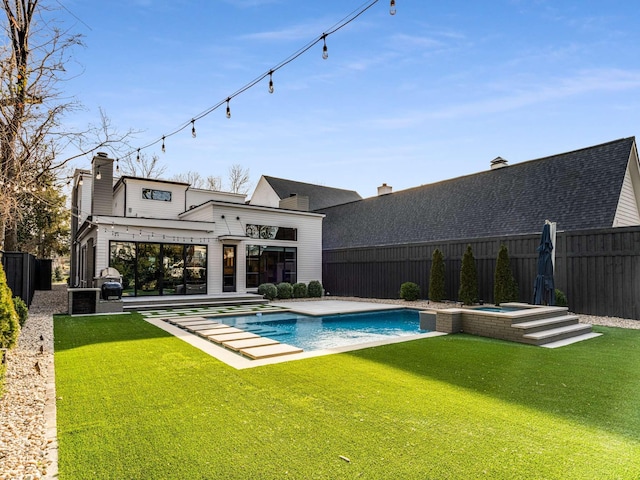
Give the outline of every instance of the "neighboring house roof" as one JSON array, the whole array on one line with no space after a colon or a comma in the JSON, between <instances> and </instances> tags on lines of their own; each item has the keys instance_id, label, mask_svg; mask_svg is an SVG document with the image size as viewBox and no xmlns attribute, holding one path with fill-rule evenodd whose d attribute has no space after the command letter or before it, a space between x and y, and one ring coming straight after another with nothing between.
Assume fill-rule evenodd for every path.
<instances>
[{"instance_id":1,"label":"neighboring house roof","mask_svg":"<svg viewBox=\"0 0 640 480\"><path fill-rule=\"evenodd\" d=\"M305 196L309 198L309 210L312 211L363 199L356 191L322 186L267 176L262 177L269 183L280 199L285 199L293 195Z\"/></svg>"},{"instance_id":2,"label":"neighboring house roof","mask_svg":"<svg viewBox=\"0 0 640 480\"><path fill-rule=\"evenodd\" d=\"M635 157L635 138L631 137L596 146L461 177L321 210L326 216L323 226L323 249L330 249L498 236L540 232L546 219L557 222L558 231L566 231L597 228L609 228L613 225L629 160Z\"/></svg>"}]
</instances>

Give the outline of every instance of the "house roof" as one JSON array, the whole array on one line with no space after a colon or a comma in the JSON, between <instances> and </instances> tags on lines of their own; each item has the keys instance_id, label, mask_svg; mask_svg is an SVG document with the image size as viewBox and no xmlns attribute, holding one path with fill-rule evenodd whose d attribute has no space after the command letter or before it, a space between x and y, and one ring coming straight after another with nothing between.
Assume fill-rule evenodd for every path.
<instances>
[{"instance_id":1,"label":"house roof","mask_svg":"<svg viewBox=\"0 0 640 480\"><path fill-rule=\"evenodd\" d=\"M597 228L610 228L613 223L628 163L635 144L635 137L630 137L595 146L444 181L320 210L327 215L323 224L323 248L327 249L499 236L540 232L545 219L557 222L558 231L564 231Z\"/></svg>"},{"instance_id":2,"label":"house roof","mask_svg":"<svg viewBox=\"0 0 640 480\"><path fill-rule=\"evenodd\" d=\"M283 179L269 176L262 176L269 183L280 199L285 199L295 194L309 198L309 210L312 211L363 199L356 191L335 188Z\"/></svg>"}]
</instances>

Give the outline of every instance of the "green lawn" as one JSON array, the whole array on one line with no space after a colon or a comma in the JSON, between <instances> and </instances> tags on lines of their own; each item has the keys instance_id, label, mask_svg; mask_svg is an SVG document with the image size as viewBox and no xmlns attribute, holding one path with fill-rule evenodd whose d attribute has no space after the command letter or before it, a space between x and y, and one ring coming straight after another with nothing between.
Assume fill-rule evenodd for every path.
<instances>
[{"instance_id":1,"label":"green lawn","mask_svg":"<svg viewBox=\"0 0 640 480\"><path fill-rule=\"evenodd\" d=\"M143 321L138 315L54 318L60 479L106 479L425 479L470 478L513 479L640 479L640 331L597 327L605 336L555 350L461 335L446 336L238 371Z\"/></svg>"}]
</instances>

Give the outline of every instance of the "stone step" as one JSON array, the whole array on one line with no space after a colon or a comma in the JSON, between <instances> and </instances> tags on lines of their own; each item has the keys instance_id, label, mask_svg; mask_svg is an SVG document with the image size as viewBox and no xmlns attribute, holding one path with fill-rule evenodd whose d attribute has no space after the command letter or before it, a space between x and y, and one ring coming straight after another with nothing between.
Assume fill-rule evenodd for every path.
<instances>
[{"instance_id":1,"label":"stone step","mask_svg":"<svg viewBox=\"0 0 640 480\"><path fill-rule=\"evenodd\" d=\"M564 339L570 337L586 334L591 332L591 324L574 324L557 328L524 334L523 338L531 341L537 345L541 345L547 343Z\"/></svg>"},{"instance_id":2,"label":"stone step","mask_svg":"<svg viewBox=\"0 0 640 480\"><path fill-rule=\"evenodd\" d=\"M128 300L123 302L123 310L128 311L135 310L140 311L145 310L168 309L173 309L177 307L193 306L194 307L218 307L236 305L243 305L247 306L256 305L267 304L268 301L256 296L239 298L235 297L215 299L217 298L206 299L198 298L190 298L186 295L185 298L179 297L161 298Z\"/></svg>"},{"instance_id":3,"label":"stone step","mask_svg":"<svg viewBox=\"0 0 640 480\"><path fill-rule=\"evenodd\" d=\"M548 330L548 327L559 327L571 325L579 323L579 317L575 315L564 315L555 317L515 323L513 323L511 327L519 329L526 330L526 333L533 333L544 330Z\"/></svg>"},{"instance_id":4,"label":"stone step","mask_svg":"<svg viewBox=\"0 0 640 480\"><path fill-rule=\"evenodd\" d=\"M557 348L573 344L582 341L590 339L601 336L603 334L599 333L592 332L588 333L552 342L546 343L539 346L546 348Z\"/></svg>"}]
</instances>

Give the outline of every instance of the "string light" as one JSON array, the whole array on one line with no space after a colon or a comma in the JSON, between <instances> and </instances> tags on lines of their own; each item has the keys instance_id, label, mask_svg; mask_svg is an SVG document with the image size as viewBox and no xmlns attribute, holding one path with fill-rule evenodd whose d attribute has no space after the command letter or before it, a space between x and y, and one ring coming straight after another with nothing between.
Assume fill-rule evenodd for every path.
<instances>
[{"instance_id":1,"label":"string light","mask_svg":"<svg viewBox=\"0 0 640 480\"><path fill-rule=\"evenodd\" d=\"M317 44L323 42L323 51L322 55L324 59L328 59L328 49L326 43L326 38L331 35L337 32L361 16L381 0L370 0L347 15L340 21L304 46L253 80L246 84L223 100L192 117L192 119L184 123L173 131L160 137L141 147L140 149L146 149L162 142L163 152L166 138L176 135L184 130L191 124L192 129L192 137L196 138L195 127L195 121L204 118L222 106L226 103L226 113L228 119L231 115L229 105L230 100L243 93L259 83L268 76L269 78L269 92L273 94L273 83L272 79L273 73L283 68L310 50ZM395 14L395 0L391 0L390 7L390 13ZM129 156L132 152L125 154Z\"/></svg>"},{"instance_id":2,"label":"string light","mask_svg":"<svg viewBox=\"0 0 640 480\"><path fill-rule=\"evenodd\" d=\"M81 175L79 179L79 180L78 184L81 185L83 185L84 181L83 183L83 176Z\"/></svg>"},{"instance_id":3,"label":"string light","mask_svg":"<svg viewBox=\"0 0 640 480\"><path fill-rule=\"evenodd\" d=\"M98 167L96 175L96 179L99 180L102 178L101 173L99 168Z\"/></svg>"},{"instance_id":4,"label":"string light","mask_svg":"<svg viewBox=\"0 0 640 480\"><path fill-rule=\"evenodd\" d=\"M394 0L390 0L390 15L395 15L396 13L396 1Z\"/></svg>"},{"instance_id":5,"label":"string light","mask_svg":"<svg viewBox=\"0 0 640 480\"><path fill-rule=\"evenodd\" d=\"M326 60L327 58L328 60L328 49L326 43L326 34L322 34L324 35L322 37L323 41L322 58Z\"/></svg>"},{"instance_id":6,"label":"string light","mask_svg":"<svg viewBox=\"0 0 640 480\"><path fill-rule=\"evenodd\" d=\"M136 161L139 162L140 162L140 148L138 148L137 153Z\"/></svg>"},{"instance_id":7,"label":"string light","mask_svg":"<svg viewBox=\"0 0 640 480\"><path fill-rule=\"evenodd\" d=\"M162 144L161 149L163 153L166 153L165 142L165 137L163 134L162 140Z\"/></svg>"},{"instance_id":8,"label":"string light","mask_svg":"<svg viewBox=\"0 0 640 480\"><path fill-rule=\"evenodd\" d=\"M116 162L116 173L118 174L120 173L119 160L117 157Z\"/></svg>"}]
</instances>

